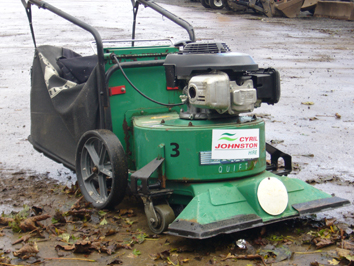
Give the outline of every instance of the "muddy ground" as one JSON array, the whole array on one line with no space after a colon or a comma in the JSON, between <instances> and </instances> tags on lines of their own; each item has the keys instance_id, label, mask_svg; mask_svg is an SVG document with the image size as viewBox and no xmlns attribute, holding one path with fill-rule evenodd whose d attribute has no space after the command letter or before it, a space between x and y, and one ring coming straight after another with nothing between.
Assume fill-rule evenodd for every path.
<instances>
[{"instance_id":1,"label":"muddy ground","mask_svg":"<svg viewBox=\"0 0 354 266\"><path fill-rule=\"evenodd\" d=\"M229 235L220 236L204 240L194 240L165 235L152 235L148 228L143 210L143 204L138 198L127 196L117 209L99 211L92 208L80 198L80 193L76 186L66 186L45 175L39 175L23 171L15 172L1 169L1 189L0 204L10 205L14 211L0 218L0 225L5 218L24 219L28 217L39 217L49 215L35 227L25 226L18 232L20 223L10 222L10 227L3 223L0 228L0 265L26 265L30 264L41 265L110 265L256 265L334 265L349 265L354 247L354 235L350 226L330 219L326 220L309 217L284 222ZM37 251L29 250L19 252L20 248L36 245Z\"/></svg>"},{"instance_id":2,"label":"muddy ground","mask_svg":"<svg viewBox=\"0 0 354 266\"><path fill-rule=\"evenodd\" d=\"M332 258L339 258L336 243L342 244L352 236L350 229L353 223L353 205L319 215L320 219L334 216L342 226L326 226L322 223L297 220L209 240L197 241L168 236L152 237L147 227L141 202L133 198L127 198L117 209L129 211L118 211L102 214L95 211L85 218L77 219L70 215L64 217L69 223L52 227L55 211L68 212L79 197L71 187L76 181L75 174L37 153L26 140L30 130L29 92L30 88L29 70L34 52L25 13L19 0L5 4L0 12L1 31L0 54L0 174L1 178L0 211L10 215L11 211L23 211L23 205L43 208L42 213L49 213L51 217L42 222L45 227L39 236L36 230L28 242L36 242L39 250L38 257L27 260L13 259L10 263L21 265L36 262L45 265L83 265L89 262L63 259L75 258L96 260L91 265L105 265L115 260L126 265L159 265L184 263L188 265L265 265L259 260L241 260L231 256L263 254L268 265L275 260L286 259L272 265L309 265L313 262L330 265L336 263ZM261 67L275 67L280 71L282 78L282 97L279 103L273 106L264 105L254 112L266 120L267 140L286 152L292 154L295 170L291 177L302 179L327 192L353 201L354 172L352 162L354 151L353 141L354 117L353 75L354 61L353 22L312 17L304 12L299 19L269 18L252 13L238 14L224 10L217 11L204 9L199 3L163 0L162 5L193 24L198 39L209 40L215 39L225 41L232 50L250 54ZM103 39L129 39L132 19L130 1L119 1L119 8L115 8L117 1L48 1L98 28ZM33 18L38 44L51 44L64 46L83 54L92 54L89 35L44 11L33 8ZM141 8L137 30L137 38L171 38L175 41L188 38L187 33L150 10ZM5 225L1 227L0 256L13 258L13 252L23 244L10 245L16 240L29 233L15 233ZM100 253L94 248L90 256L54 248L58 245L66 246L87 238L93 243L112 241ZM314 240L318 234L324 238L332 238L333 244L325 248L316 248ZM246 239L248 249L242 250L234 244L240 239ZM117 248L111 255L107 255L108 246ZM342 265L348 265L349 261L343 258ZM48 260L48 258L61 258L61 260ZM261 249L269 250L262 253Z\"/></svg>"}]
</instances>

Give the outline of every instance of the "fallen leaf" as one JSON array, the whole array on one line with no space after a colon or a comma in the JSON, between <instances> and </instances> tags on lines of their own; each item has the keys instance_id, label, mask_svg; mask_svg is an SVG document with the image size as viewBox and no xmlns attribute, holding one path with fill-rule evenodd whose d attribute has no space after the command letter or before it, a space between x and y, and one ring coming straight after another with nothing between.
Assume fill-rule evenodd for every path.
<instances>
[{"instance_id":1,"label":"fallen leaf","mask_svg":"<svg viewBox=\"0 0 354 266\"><path fill-rule=\"evenodd\" d=\"M126 218L125 221L126 224L131 225L134 223L136 223L136 221L131 221L130 219Z\"/></svg>"},{"instance_id":2,"label":"fallen leaf","mask_svg":"<svg viewBox=\"0 0 354 266\"><path fill-rule=\"evenodd\" d=\"M81 196L71 207L72 210L75 210L76 208L76 210L81 208L80 204L82 200L84 197L85 196Z\"/></svg>"},{"instance_id":3,"label":"fallen leaf","mask_svg":"<svg viewBox=\"0 0 354 266\"><path fill-rule=\"evenodd\" d=\"M189 262L190 259L186 259L188 258L184 259L180 258L178 260L180 264L186 263Z\"/></svg>"},{"instance_id":4,"label":"fallen leaf","mask_svg":"<svg viewBox=\"0 0 354 266\"><path fill-rule=\"evenodd\" d=\"M69 242L70 238L70 234L64 233L61 235L58 236L61 237L65 242Z\"/></svg>"},{"instance_id":5,"label":"fallen leaf","mask_svg":"<svg viewBox=\"0 0 354 266\"><path fill-rule=\"evenodd\" d=\"M236 256L231 254L232 253L229 253L226 255L227 256L220 260L224 261L228 259L232 259L237 257ZM194 258L200 261L203 259L200 257L198 257Z\"/></svg>"},{"instance_id":6,"label":"fallen leaf","mask_svg":"<svg viewBox=\"0 0 354 266\"><path fill-rule=\"evenodd\" d=\"M292 251L286 246L281 246L275 247L271 245L266 245L263 250L262 248L259 253L259 254L263 256L269 256L270 259L269 259L268 263L273 263L282 261L288 259L292 256Z\"/></svg>"},{"instance_id":7,"label":"fallen leaf","mask_svg":"<svg viewBox=\"0 0 354 266\"><path fill-rule=\"evenodd\" d=\"M75 209L68 211L67 214L75 217L82 218L86 217L90 217L90 216L93 211L89 209L80 209L78 210Z\"/></svg>"},{"instance_id":8,"label":"fallen leaf","mask_svg":"<svg viewBox=\"0 0 354 266\"><path fill-rule=\"evenodd\" d=\"M141 255L141 252L139 250L135 249L134 249L132 253L135 255Z\"/></svg>"},{"instance_id":9,"label":"fallen leaf","mask_svg":"<svg viewBox=\"0 0 354 266\"><path fill-rule=\"evenodd\" d=\"M117 248L122 248L131 250L133 248L129 245L131 244L117 244Z\"/></svg>"},{"instance_id":10,"label":"fallen leaf","mask_svg":"<svg viewBox=\"0 0 354 266\"><path fill-rule=\"evenodd\" d=\"M332 226L333 226L333 225L336 220L335 218L329 219L326 218L325 220L326 224L327 227Z\"/></svg>"},{"instance_id":11,"label":"fallen leaf","mask_svg":"<svg viewBox=\"0 0 354 266\"><path fill-rule=\"evenodd\" d=\"M27 242L27 240L31 237L30 233L29 235L22 236L21 238L11 244L13 245L17 244L21 242Z\"/></svg>"},{"instance_id":12,"label":"fallen leaf","mask_svg":"<svg viewBox=\"0 0 354 266\"><path fill-rule=\"evenodd\" d=\"M56 222L57 223L66 223L66 220L63 214L60 210L56 210L55 214L52 219L53 222L53 218Z\"/></svg>"},{"instance_id":13,"label":"fallen leaf","mask_svg":"<svg viewBox=\"0 0 354 266\"><path fill-rule=\"evenodd\" d=\"M118 230L113 229L109 229L105 234L105 236L110 236L115 234L118 233Z\"/></svg>"},{"instance_id":14,"label":"fallen leaf","mask_svg":"<svg viewBox=\"0 0 354 266\"><path fill-rule=\"evenodd\" d=\"M8 258L1 256L0 258L0 262L5 264L12 265L11 263L11 259L9 258Z\"/></svg>"},{"instance_id":15,"label":"fallen leaf","mask_svg":"<svg viewBox=\"0 0 354 266\"><path fill-rule=\"evenodd\" d=\"M341 119L341 115L337 113L335 113L335 117L338 119Z\"/></svg>"},{"instance_id":16,"label":"fallen leaf","mask_svg":"<svg viewBox=\"0 0 354 266\"><path fill-rule=\"evenodd\" d=\"M63 190L64 193L71 195L76 195L79 189L79 186L77 180L74 185L73 183L69 189L69 187L65 187Z\"/></svg>"},{"instance_id":17,"label":"fallen leaf","mask_svg":"<svg viewBox=\"0 0 354 266\"><path fill-rule=\"evenodd\" d=\"M340 262L335 259L331 259L333 260L328 260L329 264L332 265L338 265Z\"/></svg>"},{"instance_id":18,"label":"fallen leaf","mask_svg":"<svg viewBox=\"0 0 354 266\"><path fill-rule=\"evenodd\" d=\"M0 225L5 225L7 226L10 222L14 222L14 219L13 218L5 217L0 217Z\"/></svg>"},{"instance_id":19,"label":"fallen leaf","mask_svg":"<svg viewBox=\"0 0 354 266\"><path fill-rule=\"evenodd\" d=\"M156 253L158 254L149 254L149 257L154 260L157 260L161 258L161 257L160 253Z\"/></svg>"},{"instance_id":20,"label":"fallen leaf","mask_svg":"<svg viewBox=\"0 0 354 266\"><path fill-rule=\"evenodd\" d=\"M347 241L343 241L343 245L342 248L349 250L350 250L354 251L354 243Z\"/></svg>"},{"instance_id":21,"label":"fallen leaf","mask_svg":"<svg viewBox=\"0 0 354 266\"><path fill-rule=\"evenodd\" d=\"M71 251L75 249L75 245L57 245L55 248L55 250L61 249L67 251Z\"/></svg>"},{"instance_id":22,"label":"fallen leaf","mask_svg":"<svg viewBox=\"0 0 354 266\"><path fill-rule=\"evenodd\" d=\"M349 250L338 248L336 248L337 253L339 257L340 258L344 258L348 260L349 261L354 261L354 256L353 252L352 252Z\"/></svg>"},{"instance_id":23,"label":"fallen leaf","mask_svg":"<svg viewBox=\"0 0 354 266\"><path fill-rule=\"evenodd\" d=\"M314 239L313 240L314 244L315 242L316 248L320 248L328 246L334 244L334 243L331 239L318 237Z\"/></svg>"},{"instance_id":24,"label":"fallen leaf","mask_svg":"<svg viewBox=\"0 0 354 266\"><path fill-rule=\"evenodd\" d=\"M163 251L160 253L159 254L162 259L165 259L171 255L169 254L171 254L169 250L164 250L166 251Z\"/></svg>"},{"instance_id":25,"label":"fallen leaf","mask_svg":"<svg viewBox=\"0 0 354 266\"><path fill-rule=\"evenodd\" d=\"M100 210L99 212L98 210L98 215L100 216L104 216L108 213L102 210Z\"/></svg>"},{"instance_id":26,"label":"fallen leaf","mask_svg":"<svg viewBox=\"0 0 354 266\"><path fill-rule=\"evenodd\" d=\"M92 242L88 241L85 240L80 242L75 243L75 246L74 253L80 253L87 254L91 253L91 250L90 249L92 248L91 243Z\"/></svg>"},{"instance_id":27,"label":"fallen leaf","mask_svg":"<svg viewBox=\"0 0 354 266\"><path fill-rule=\"evenodd\" d=\"M100 225L104 225L108 224L107 220L106 220L104 217L100 223Z\"/></svg>"},{"instance_id":28,"label":"fallen leaf","mask_svg":"<svg viewBox=\"0 0 354 266\"><path fill-rule=\"evenodd\" d=\"M36 227L41 225L37 222L44 220L45 220L51 217L49 214L44 214L46 215L41 215L28 218L20 222L19 226L22 231L24 232L28 231L32 231L38 228Z\"/></svg>"},{"instance_id":29,"label":"fallen leaf","mask_svg":"<svg viewBox=\"0 0 354 266\"><path fill-rule=\"evenodd\" d=\"M132 214L135 212L131 209L121 209L119 211L118 209L118 213L121 215Z\"/></svg>"},{"instance_id":30,"label":"fallen leaf","mask_svg":"<svg viewBox=\"0 0 354 266\"><path fill-rule=\"evenodd\" d=\"M16 257L18 257L24 260L36 255L39 251L36 242L32 243L29 243L25 245L20 249L16 251L13 252L13 255Z\"/></svg>"}]
</instances>

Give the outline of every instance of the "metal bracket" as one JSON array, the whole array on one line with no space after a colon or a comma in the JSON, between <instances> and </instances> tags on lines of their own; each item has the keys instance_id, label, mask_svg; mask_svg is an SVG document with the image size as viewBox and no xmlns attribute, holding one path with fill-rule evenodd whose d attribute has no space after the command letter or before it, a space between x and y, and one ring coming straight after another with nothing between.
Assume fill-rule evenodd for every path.
<instances>
[{"instance_id":1,"label":"metal bracket","mask_svg":"<svg viewBox=\"0 0 354 266\"><path fill-rule=\"evenodd\" d=\"M284 175L285 176L289 174L292 170L292 159L290 155L283 152L271 145L267 143L266 144L266 151L270 154L271 158L271 165L267 166L267 170L272 172L280 176ZM280 157L284 160L285 168L284 170L279 170L278 172L278 161Z\"/></svg>"},{"instance_id":2,"label":"metal bracket","mask_svg":"<svg viewBox=\"0 0 354 266\"><path fill-rule=\"evenodd\" d=\"M148 180L150 177L164 161L164 158L156 158L142 168L132 174L130 178L131 178L131 190L134 194L138 192L137 180L141 180L141 191L143 195L149 195L149 187Z\"/></svg>"},{"instance_id":3,"label":"metal bracket","mask_svg":"<svg viewBox=\"0 0 354 266\"><path fill-rule=\"evenodd\" d=\"M157 215L155 211L151 197L149 197L141 196L142 199L144 204L144 210L147 218L150 223L154 225L159 222L158 219Z\"/></svg>"}]
</instances>

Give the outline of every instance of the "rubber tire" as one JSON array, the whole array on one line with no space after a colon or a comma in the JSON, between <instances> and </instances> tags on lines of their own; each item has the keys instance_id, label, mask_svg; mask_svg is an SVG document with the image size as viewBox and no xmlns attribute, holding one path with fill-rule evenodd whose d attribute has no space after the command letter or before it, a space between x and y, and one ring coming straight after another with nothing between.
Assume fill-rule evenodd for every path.
<instances>
[{"instance_id":1,"label":"rubber tire","mask_svg":"<svg viewBox=\"0 0 354 266\"><path fill-rule=\"evenodd\" d=\"M79 186L82 194L87 201L92 203L93 206L98 209L113 208L123 200L126 192L128 176L128 171L127 162L124 150L119 140L115 134L108 130L102 129L98 130L93 130L85 132L79 141L76 154L76 173ZM96 157L96 163L94 163L93 157ZM106 195L103 198L103 190ZM101 150L103 146L106 150ZM94 172L97 168L97 173ZM102 191L99 190L102 186ZM112 177L110 179L108 174Z\"/></svg>"},{"instance_id":2,"label":"rubber tire","mask_svg":"<svg viewBox=\"0 0 354 266\"><path fill-rule=\"evenodd\" d=\"M230 11L233 11L229 5L227 1L228 0L223 0L223 4L224 8Z\"/></svg>"},{"instance_id":3,"label":"rubber tire","mask_svg":"<svg viewBox=\"0 0 354 266\"><path fill-rule=\"evenodd\" d=\"M162 204L154 206L154 208L156 213L159 221L158 220L158 225L154 226L148 219L148 225L150 230L155 234L160 234L167 230L169 224L173 222L175 218L175 216L174 212L171 207L167 204Z\"/></svg>"},{"instance_id":4,"label":"rubber tire","mask_svg":"<svg viewBox=\"0 0 354 266\"><path fill-rule=\"evenodd\" d=\"M235 12L245 12L247 9L247 7L240 5L237 4L229 0L223 0L224 7L228 10Z\"/></svg>"},{"instance_id":5,"label":"rubber tire","mask_svg":"<svg viewBox=\"0 0 354 266\"><path fill-rule=\"evenodd\" d=\"M222 9L224 8L224 4L222 0L209 0L209 4L211 8L216 9Z\"/></svg>"},{"instance_id":6,"label":"rubber tire","mask_svg":"<svg viewBox=\"0 0 354 266\"><path fill-rule=\"evenodd\" d=\"M207 8L211 8L210 3L209 5L209 1L212 1L210 0L201 0L201 3L203 7Z\"/></svg>"}]
</instances>

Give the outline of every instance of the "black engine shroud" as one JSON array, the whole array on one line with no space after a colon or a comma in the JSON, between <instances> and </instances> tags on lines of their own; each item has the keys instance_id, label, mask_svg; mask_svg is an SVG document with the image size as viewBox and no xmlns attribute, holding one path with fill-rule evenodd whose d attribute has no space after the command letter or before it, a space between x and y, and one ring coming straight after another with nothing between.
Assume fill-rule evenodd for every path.
<instances>
[{"instance_id":1,"label":"black engine shroud","mask_svg":"<svg viewBox=\"0 0 354 266\"><path fill-rule=\"evenodd\" d=\"M272 68L263 69L258 67L251 56L241 53L232 52L225 43L188 43L181 53L175 54L171 54L167 55L164 65L166 73L167 87L174 87L182 85L194 75L203 74L213 71L223 71L229 75L230 80L235 80L237 84L241 85L246 79L252 79L254 86L257 91L257 98L263 102L270 104L278 103L280 96L280 76L278 71Z\"/></svg>"}]
</instances>

